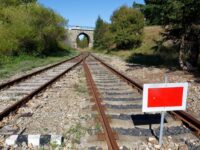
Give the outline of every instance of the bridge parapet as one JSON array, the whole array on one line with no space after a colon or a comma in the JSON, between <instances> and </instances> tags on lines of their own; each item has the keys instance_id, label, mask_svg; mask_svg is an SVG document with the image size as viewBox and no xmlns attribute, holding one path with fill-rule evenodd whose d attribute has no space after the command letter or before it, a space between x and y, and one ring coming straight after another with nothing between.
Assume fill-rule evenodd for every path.
<instances>
[{"instance_id":1,"label":"bridge parapet","mask_svg":"<svg viewBox=\"0 0 200 150\"><path fill-rule=\"evenodd\" d=\"M67 29L72 30L85 30L94 31L94 27L84 26L83 26L69 25L67 28Z\"/></svg>"}]
</instances>

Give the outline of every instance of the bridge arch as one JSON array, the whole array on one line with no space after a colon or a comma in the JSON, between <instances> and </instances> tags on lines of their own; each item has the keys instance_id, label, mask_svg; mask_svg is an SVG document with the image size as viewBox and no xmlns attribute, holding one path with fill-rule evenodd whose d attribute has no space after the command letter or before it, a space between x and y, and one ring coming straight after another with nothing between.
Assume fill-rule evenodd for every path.
<instances>
[{"instance_id":1,"label":"bridge arch","mask_svg":"<svg viewBox=\"0 0 200 150\"><path fill-rule=\"evenodd\" d=\"M77 39L82 35L86 37L89 43L90 43L91 40L89 35L87 33L83 32L79 33L81 34L78 34L76 39Z\"/></svg>"},{"instance_id":2,"label":"bridge arch","mask_svg":"<svg viewBox=\"0 0 200 150\"><path fill-rule=\"evenodd\" d=\"M88 48L92 48L93 46L93 36L94 30L92 29L86 29L79 27L75 27L77 28L72 28L68 29L67 36L67 44L73 48L78 48L77 42L77 38L82 34L86 36L88 39L88 43L89 41L88 46Z\"/></svg>"}]
</instances>

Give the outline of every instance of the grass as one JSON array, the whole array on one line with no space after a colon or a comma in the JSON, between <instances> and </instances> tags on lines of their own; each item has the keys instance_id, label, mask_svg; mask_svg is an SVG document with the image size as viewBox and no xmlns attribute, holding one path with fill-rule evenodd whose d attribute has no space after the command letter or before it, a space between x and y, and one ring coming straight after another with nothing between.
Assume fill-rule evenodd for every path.
<instances>
[{"instance_id":1,"label":"grass","mask_svg":"<svg viewBox=\"0 0 200 150\"><path fill-rule=\"evenodd\" d=\"M108 53L107 52L107 50L100 50L102 51L95 50L95 52L97 52L106 53L110 55L113 55L118 56L124 59L126 59L130 56L135 53L151 54L155 51L152 48L156 45L154 41L156 40L160 40L161 39L161 35L159 34L162 30L163 29L159 26L149 26L144 28L144 36L143 41L140 47L135 49L129 50L120 50L110 51L112 52Z\"/></svg>"},{"instance_id":2,"label":"grass","mask_svg":"<svg viewBox=\"0 0 200 150\"><path fill-rule=\"evenodd\" d=\"M18 73L27 71L37 67L39 67L54 63L64 60L68 59L71 57L76 55L77 53L76 51L70 50L63 51L65 50L62 51L57 53L50 56L44 57L39 57L27 55L23 54L23 55L16 56L4 57L4 61L3 62L0 66L0 79L4 79L9 77L13 75ZM1 60L1 56L0 58Z\"/></svg>"},{"instance_id":3,"label":"grass","mask_svg":"<svg viewBox=\"0 0 200 150\"><path fill-rule=\"evenodd\" d=\"M97 122L95 126L95 128L99 133L101 130L101 126L99 122Z\"/></svg>"},{"instance_id":4,"label":"grass","mask_svg":"<svg viewBox=\"0 0 200 150\"><path fill-rule=\"evenodd\" d=\"M116 55L125 59L126 59L132 55L135 54L139 53L146 54L153 54L154 52L154 51L153 47L156 46L155 42L156 40L160 40L161 38L160 31L161 33L162 29L160 26L148 26L150 27L145 27L144 30L144 38L142 43L141 46L135 49L131 50L125 50L127 51L122 50L111 52L111 54Z\"/></svg>"},{"instance_id":5,"label":"grass","mask_svg":"<svg viewBox=\"0 0 200 150\"><path fill-rule=\"evenodd\" d=\"M86 93L87 91L83 84L77 83L75 85L74 83L74 88L77 93Z\"/></svg>"},{"instance_id":6,"label":"grass","mask_svg":"<svg viewBox=\"0 0 200 150\"><path fill-rule=\"evenodd\" d=\"M102 53L110 55L114 55L120 57L130 63L134 63L137 64L150 66L153 65L158 66L177 67L178 65L177 53L171 48L161 47L162 49L161 48L162 53L159 53L155 51L155 48L157 45L156 41L158 41L162 39L161 32L164 30L159 26L146 26L144 29L144 37L141 46L135 49L129 50L114 50L109 52L106 50L95 50L95 52L100 53Z\"/></svg>"},{"instance_id":7,"label":"grass","mask_svg":"<svg viewBox=\"0 0 200 150\"><path fill-rule=\"evenodd\" d=\"M87 90L85 80L79 80L79 82L74 84L74 86L73 86L76 92L80 94L82 93L83 94L87 93Z\"/></svg>"},{"instance_id":8,"label":"grass","mask_svg":"<svg viewBox=\"0 0 200 150\"><path fill-rule=\"evenodd\" d=\"M47 131L48 131L48 128L45 128L42 130Z\"/></svg>"},{"instance_id":9,"label":"grass","mask_svg":"<svg viewBox=\"0 0 200 150\"><path fill-rule=\"evenodd\" d=\"M78 143L79 145L81 141L80 141L82 136L84 136L88 130L88 129L80 125L82 124L79 123L73 126L71 126L71 127L67 132L65 136L71 139L72 139L73 143Z\"/></svg>"}]
</instances>

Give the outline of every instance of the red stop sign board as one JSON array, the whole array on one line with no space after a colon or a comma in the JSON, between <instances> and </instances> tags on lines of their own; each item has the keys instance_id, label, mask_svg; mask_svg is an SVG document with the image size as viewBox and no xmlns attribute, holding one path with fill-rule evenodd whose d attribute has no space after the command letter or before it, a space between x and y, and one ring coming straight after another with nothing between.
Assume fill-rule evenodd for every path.
<instances>
[{"instance_id":1,"label":"red stop sign board","mask_svg":"<svg viewBox=\"0 0 200 150\"><path fill-rule=\"evenodd\" d=\"M143 93L143 109L142 107L143 112L149 112L162 111L181 110L185 110L186 108L186 103L188 87L188 83L163 83L159 84L144 84Z\"/></svg>"}]
</instances>

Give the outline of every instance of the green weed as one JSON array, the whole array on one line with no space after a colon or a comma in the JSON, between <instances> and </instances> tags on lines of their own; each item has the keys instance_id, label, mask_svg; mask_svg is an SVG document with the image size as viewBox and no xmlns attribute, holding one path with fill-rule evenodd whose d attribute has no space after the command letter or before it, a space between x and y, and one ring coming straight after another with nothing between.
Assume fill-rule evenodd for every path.
<instances>
[{"instance_id":1,"label":"green weed","mask_svg":"<svg viewBox=\"0 0 200 150\"><path fill-rule=\"evenodd\" d=\"M67 137L65 138L69 138L72 139L73 143L77 143L80 144L80 141L81 137L85 135L88 129L80 125L82 124L78 123L77 125L73 126L67 131L65 136Z\"/></svg>"},{"instance_id":2,"label":"green weed","mask_svg":"<svg viewBox=\"0 0 200 150\"><path fill-rule=\"evenodd\" d=\"M74 84L74 88L76 92L81 93L87 93L87 89L85 84L83 80L79 80L79 83Z\"/></svg>"}]
</instances>

